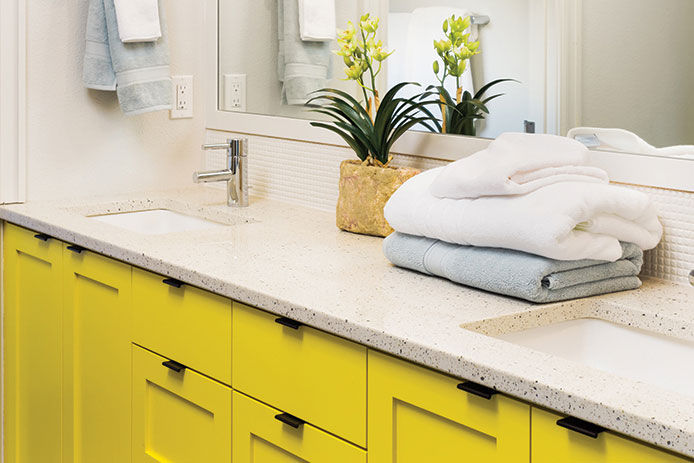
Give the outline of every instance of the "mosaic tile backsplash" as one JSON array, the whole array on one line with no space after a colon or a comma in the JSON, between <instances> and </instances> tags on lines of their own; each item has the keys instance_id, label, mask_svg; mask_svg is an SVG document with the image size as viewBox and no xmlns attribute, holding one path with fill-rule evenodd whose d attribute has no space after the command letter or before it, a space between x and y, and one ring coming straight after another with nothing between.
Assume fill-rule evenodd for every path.
<instances>
[{"instance_id":1,"label":"mosaic tile backsplash","mask_svg":"<svg viewBox=\"0 0 694 463\"><path fill-rule=\"evenodd\" d=\"M223 142L231 136L243 136L249 138L249 181L252 195L293 203L312 208L328 211L334 211L338 195L339 163L354 156L348 148L266 137L242 135L218 131L206 131L207 143ZM658 248L647 253L643 274L688 285L688 277L690 270L694 269L694 194L647 187L634 187L651 195L658 208L665 231L664 237ZM414 167L424 170L444 165L447 161L400 155L394 161L394 165ZM222 169L225 165L225 155L221 152L206 152L202 161L204 169Z\"/></svg>"}]
</instances>

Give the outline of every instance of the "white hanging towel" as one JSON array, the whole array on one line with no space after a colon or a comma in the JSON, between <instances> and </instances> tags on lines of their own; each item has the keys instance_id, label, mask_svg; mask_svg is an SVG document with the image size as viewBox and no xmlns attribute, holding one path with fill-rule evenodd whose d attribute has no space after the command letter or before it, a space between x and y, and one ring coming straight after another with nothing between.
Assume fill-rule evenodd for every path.
<instances>
[{"instance_id":1,"label":"white hanging towel","mask_svg":"<svg viewBox=\"0 0 694 463\"><path fill-rule=\"evenodd\" d=\"M570 130L566 137L584 141L592 147L617 150L631 153L644 154L655 156L661 156L680 157L686 159L694 159L694 145L681 145L659 148L653 146L632 132L623 129L612 128L578 127Z\"/></svg>"},{"instance_id":2,"label":"white hanging towel","mask_svg":"<svg viewBox=\"0 0 694 463\"><path fill-rule=\"evenodd\" d=\"M607 173L603 170L589 165L590 153L586 146L570 138L543 134L504 133L491 142L486 149L452 163L445 167L431 185L431 192L435 197L458 199L490 196L527 194L549 184L569 181L607 184L609 180Z\"/></svg>"},{"instance_id":3,"label":"white hanging towel","mask_svg":"<svg viewBox=\"0 0 694 463\"><path fill-rule=\"evenodd\" d=\"M123 43L146 42L151 42L156 41L162 36L159 12L158 0L114 0L118 26L119 37Z\"/></svg>"},{"instance_id":4,"label":"white hanging towel","mask_svg":"<svg viewBox=\"0 0 694 463\"><path fill-rule=\"evenodd\" d=\"M299 0L299 12L300 36L302 41L309 41L324 42L331 41L336 39L336 13L335 0Z\"/></svg>"}]
</instances>

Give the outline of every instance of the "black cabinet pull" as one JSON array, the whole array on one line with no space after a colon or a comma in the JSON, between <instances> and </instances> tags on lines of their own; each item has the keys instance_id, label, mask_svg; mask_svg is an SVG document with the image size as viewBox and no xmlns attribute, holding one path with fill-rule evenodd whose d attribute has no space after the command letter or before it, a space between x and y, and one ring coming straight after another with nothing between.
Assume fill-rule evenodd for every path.
<instances>
[{"instance_id":1,"label":"black cabinet pull","mask_svg":"<svg viewBox=\"0 0 694 463\"><path fill-rule=\"evenodd\" d=\"M81 253L87 249L77 245L69 245L71 246L67 246L67 249L78 254L79 254Z\"/></svg>"},{"instance_id":2,"label":"black cabinet pull","mask_svg":"<svg viewBox=\"0 0 694 463\"><path fill-rule=\"evenodd\" d=\"M297 429L306 422L290 414L286 413L283 413L275 415L275 419L296 429Z\"/></svg>"},{"instance_id":3,"label":"black cabinet pull","mask_svg":"<svg viewBox=\"0 0 694 463\"><path fill-rule=\"evenodd\" d=\"M470 381L466 381L457 385L457 388L464 391L479 397L489 400L496 394L499 392L493 389Z\"/></svg>"},{"instance_id":4,"label":"black cabinet pull","mask_svg":"<svg viewBox=\"0 0 694 463\"><path fill-rule=\"evenodd\" d=\"M556 424L559 426L581 434L595 439L598 438L599 434L607 430L606 429L598 425L573 417L567 417L557 421Z\"/></svg>"},{"instance_id":5,"label":"black cabinet pull","mask_svg":"<svg viewBox=\"0 0 694 463\"><path fill-rule=\"evenodd\" d=\"M275 318L275 322L281 325L297 330L302 326L303 326L303 323L285 317Z\"/></svg>"},{"instance_id":6,"label":"black cabinet pull","mask_svg":"<svg viewBox=\"0 0 694 463\"><path fill-rule=\"evenodd\" d=\"M172 287L176 288L180 288L185 284L181 281L176 279L171 278L167 278L167 279L162 280L163 283Z\"/></svg>"},{"instance_id":7,"label":"black cabinet pull","mask_svg":"<svg viewBox=\"0 0 694 463\"><path fill-rule=\"evenodd\" d=\"M40 233L33 236L35 238L41 241L46 242L51 238L50 236L45 234Z\"/></svg>"},{"instance_id":8,"label":"black cabinet pull","mask_svg":"<svg viewBox=\"0 0 694 463\"><path fill-rule=\"evenodd\" d=\"M178 373L183 372L186 368L184 365L174 361L172 360L168 360L170 361L166 361L162 362L162 365L171 370Z\"/></svg>"}]
</instances>

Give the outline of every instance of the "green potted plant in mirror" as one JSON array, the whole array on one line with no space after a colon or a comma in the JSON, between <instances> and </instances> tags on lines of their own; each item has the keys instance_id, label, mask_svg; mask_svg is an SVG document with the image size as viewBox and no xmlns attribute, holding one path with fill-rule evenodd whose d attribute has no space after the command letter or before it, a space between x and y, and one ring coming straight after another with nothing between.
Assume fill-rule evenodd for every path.
<instances>
[{"instance_id":1,"label":"green potted plant in mirror","mask_svg":"<svg viewBox=\"0 0 694 463\"><path fill-rule=\"evenodd\" d=\"M444 21L442 27L445 36L443 40L434 41L434 47L439 58L433 62L433 70L441 85L428 87L426 91L420 97L424 99L436 94L440 101L441 118L432 120L430 124L426 122L422 124L432 132L462 135L476 136L477 128L477 121L484 119L490 113L487 104L491 101L504 95L498 94L485 98L485 93L494 86L504 82L515 81L514 79L501 79L495 80L481 87L474 95L469 91L464 89L461 82L463 75L467 69L470 58L481 53L479 47L481 42L469 40L471 35L468 31L471 26L471 20L470 16L463 18L454 15ZM455 99L451 96L445 86L448 78L455 78L456 90Z\"/></svg>"},{"instance_id":2,"label":"green potted plant in mirror","mask_svg":"<svg viewBox=\"0 0 694 463\"><path fill-rule=\"evenodd\" d=\"M317 91L308 103L312 111L330 117L328 122L312 122L311 125L331 131L340 136L354 151L359 160L346 160L341 163L338 201L336 215L337 227L352 232L385 237L393 231L383 216L383 209L390 196L407 180L420 172L416 169L391 167L392 156L390 152L394 143L413 126L434 117L426 107L431 101L420 101L419 95L408 99L397 96L405 86L418 84L402 83L393 87L381 98L377 88L377 78L384 62L392 53L385 50L382 41L377 39L379 19L365 13L357 29L350 21L346 30L340 31L338 41L340 49L335 53L343 58L346 68L347 80L355 81L363 98L362 102L348 93L337 89L327 88Z\"/></svg>"}]
</instances>

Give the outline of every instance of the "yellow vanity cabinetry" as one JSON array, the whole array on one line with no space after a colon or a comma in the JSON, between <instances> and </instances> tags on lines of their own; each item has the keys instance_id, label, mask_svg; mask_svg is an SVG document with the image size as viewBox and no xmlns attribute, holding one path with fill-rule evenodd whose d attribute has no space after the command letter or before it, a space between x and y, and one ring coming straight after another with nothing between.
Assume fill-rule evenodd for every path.
<instances>
[{"instance_id":1,"label":"yellow vanity cabinetry","mask_svg":"<svg viewBox=\"0 0 694 463\"><path fill-rule=\"evenodd\" d=\"M175 360L191 368L231 386L231 367L232 347L231 343L232 321L232 304L230 300L173 279L135 268L133 272L133 342L164 356Z\"/></svg>"},{"instance_id":2,"label":"yellow vanity cabinetry","mask_svg":"<svg viewBox=\"0 0 694 463\"><path fill-rule=\"evenodd\" d=\"M255 400L241 393L234 391L233 396L233 462L241 463L366 463L367 459L366 451L283 412Z\"/></svg>"},{"instance_id":3,"label":"yellow vanity cabinetry","mask_svg":"<svg viewBox=\"0 0 694 463\"><path fill-rule=\"evenodd\" d=\"M322 429L362 447L366 447L366 427L367 351L365 347L301 324L291 320L240 304L234 303L233 342L233 388Z\"/></svg>"},{"instance_id":4,"label":"yellow vanity cabinetry","mask_svg":"<svg viewBox=\"0 0 694 463\"><path fill-rule=\"evenodd\" d=\"M175 463L227 463L231 462L232 440L232 393L231 388L185 367L174 360L163 357L133 344L132 349L133 366L132 409L133 423L132 427L133 463L154 463L158 462Z\"/></svg>"},{"instance_id":5,"label":"yellow vanity cabinetry","mask_svg":"<svg viewBox=\"0 0 694 463\"><path fill-rule=\"evenodd\" d=\"M46 236L4 222L4 278L3 285L5 317L4 322L5 346L4 371L5 443L5 463L52 463L61 461L61 357L62 335L61 327L62 307L62 275L63 243Z\"/></svg>"},{"instance_id":6,"label":"yellow vanity cabinetry","mask_svg":"<svg viewBox=\"0 0 694 463\"><path fill-rule=\"evenodd\" d=\"M132 270L130 266L85 250L76 246L65 245L64 256L63 353L63 461L73 463L122 463L130 460L131 355L130 350L131 281Z\"/></svg>"},{"instance_id":7,"label":"yellow vanity cabinetry","mask_svg":"<svg viewBox=\"0 0 694 463\"><path fill-rule=\"evenodd\" d=\"M369 351L369 396L368 439L369 463L407 463L463 461L493 463L528 463L530 456L530 406L524 403L496 393L487 399L458 388L463 383L459 380L374 351Z\"/></svg>"},{"instance_id":8,"label":"yellow vanity cabinetry","mask_svg":"<svg viewBox=\"0 0 694 463\"><path fill-rule=\"evenodd\" d=\"M539 463L684 463L694 461L667 452L613 433L609 431L598 432L597 436L593 437L560 426L556 423L566 417L532 406L532 463Z\"/></svg>"}]
</instances>

